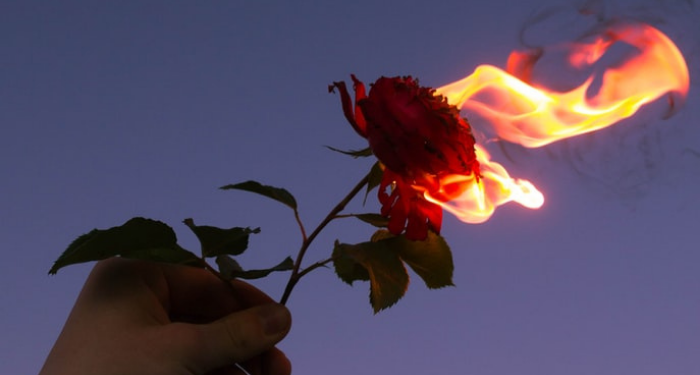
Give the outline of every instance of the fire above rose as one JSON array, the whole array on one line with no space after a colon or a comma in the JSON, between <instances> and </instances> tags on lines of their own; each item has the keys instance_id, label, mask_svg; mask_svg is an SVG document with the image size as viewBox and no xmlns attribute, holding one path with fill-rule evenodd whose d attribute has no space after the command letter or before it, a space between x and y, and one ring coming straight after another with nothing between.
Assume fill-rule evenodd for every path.
<instances>
[{"instance_id":1,"label":"fire above rose","mask_svg":"<svg viewBox=\"0 0 700 375\"><path fill-rule=\"evenodd\" d=\"M489 219L497 206L513 201L532 209L541 207L545 198L531 182L510 177L503 166L491 160L485 148L475 143L469 123L459 115L459 110L477 114L487 119L498 139L530 147L540 147L556 141L605 128L633 115L644 105L667 94L672 110L685 98L689 87L689 73L684 58L673 42L660 31L646 24L616 21L567 46L569 62L576 69L588 68L599 61L615 43L624 43L634 48L636 53L603 73L600 87L592 97L589 92L595 78L592 74L582 85L567 92L559 92L529 83L532 70L542 54L517 52L511 54L505 71L490 65L481 65L469 76L436 89L422 87L411 77L380 78L371 87L367 96L363 82L352 76L356 98L353 102L343 82L335 82L330 89L338 88L346 117L357 132L367 140L372 151L386 169L378 192L383 214L389 218L389 230L396 235L405 230L407 238L422 239L428 229L439 233L443 208L466 223L480 223Z\"/></svg>"}]
</instances>

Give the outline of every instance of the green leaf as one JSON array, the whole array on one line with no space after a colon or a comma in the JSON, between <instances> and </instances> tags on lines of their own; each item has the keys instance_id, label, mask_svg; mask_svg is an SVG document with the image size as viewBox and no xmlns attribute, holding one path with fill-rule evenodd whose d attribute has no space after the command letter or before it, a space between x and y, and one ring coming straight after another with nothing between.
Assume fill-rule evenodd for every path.
<instances>
[{"instance_id":1,"label":"green leaf","mask_svg":"<svg viewBox=\"0 0 700 375\"><path fill-rule=\"evenodd\" d=\"M336 273L340 279L351 285L358 280L370 280L370 302L374 309L375 313L396 303L404 294L408 286L409 278L404 266L404 262L410 266L424 281L428 287L432 289L453 285L452 280L454 266L450 249L442 237L430 231L425 241L412 241L407 239L402 235L396 236L385 230L378 230L373 235L370 241L353 245L336 243L333 252L333 258Z\"/></svg>"},{"instance_id":2,"label":"green leaf","mask_svg":"<svg viewBox=\"0 0 700 375\"><path fill-rule=\"evenodd\" d=\"M122 225L103 230L95 229L79 237L71 243L50 269L48 274L54 274L60 269L68 265L100 260L116 256L169 263L193 265L201 266L199 258L194 254L180 247L176 242L175 232L167 225L158 221L138 217L131 219Z\"/></svg>"},{"instance_id":3,"label":"green leaf","mask_svg":"<svg viewBox=\"0 0 700 375\"><path fill-rule=\"evenodd\" d=\"M371 280L366 268L349 256L344 253L348 245L342 245L336 240L332 255L334 266L336 273L340 279L350 285L356 280L366 281Z\"/></svg>"},{"instance_id":4,"label":"green leaf","mask_svg":"<svg viewBox=\"0 0 700 375\"><path fill-rule=\"evenodd\" d=\"M342 244L336 244L334 255L341 259L341 269L336 271L343 280L359 279L360 274L354 271L355 266L348 262L354 262L366 270L370 283L370 303L376 313L393 305L405 294L408 286L409 278L403 263L396 252L386 246L381 240L380 242L366 242L354 245ZM349 267L354 273L345 274Z\"/></svg>"},{"instance_id":5,"label":"green leaf","mask_svg":"<svg viewBox=\"0 0 700 375\"><path fill-rule=\"evenodd\" d=\"M369 213L359 214L351 215L362 221L370 224L376 227L383 228L387 227L389 220L379 214Z\"/></svg>"},{"instance_id":6,"label":"green leaf","mask_svg":"<svg viewBox=\"0 0 700 375\"><path fill-rule=\"evenodd\" d=\"M224 229L210 226L199 226L195 225L192 219L188 218L183 221L194 233L200 241L203 257L212 257L225 254L234 255L241 255L247 248L250 233L260 233L260 228L244 228L236 227L228 229Z\"/></svg>"},{"instance_id":7,"label":"green leaf","mask_svg":"<svg viewBox=\"0 0 700 375\"><path fill-rule=\"evenodd\" d=\"M228 256L224 255L221 255L216 258L216 261L219 266L220 273L227 279L241 278L250 280L265 277L273 272L292 270L294 263L290 256L288 257L276 266L270 268L257 270L243 270L235 260Z\"/></svg>"},{"instance_id":8,"label":"green leaf","mask_svg":"<svg viewBox=\"0 0 700 375\"><path fill-rule=\"evenodd\" d=\"M367 148L360 150L342 150L329 146L325 146L329 149L336 152L351 156L354 158L364 157L368 157L373 155L371 148Z\"/></svg>"},{"instance_id":9,"label":"green leaf","mask_svg":"<svg viewBox=\"0 0 700 375\"><path fill-rule=\"evenodd\" d=\"M243 270L239 263L230 256L228 255L218 255L215 260L218 266L219 271L223 277L229 280L234 278L233 274L237 272L242 272Z\"/></svg>"},{"instance_id":10,"label":"green leaf","mask_svg":"<svg viewBox=\"0 0 700 375\"><path fill-rule=\"evenodd\" d=\"M363 204L365 204L368 196L371 191L375 188L380 185L383 177L383 170L382 166L380 162L376 162L372 167L368 175L368 181L367 188L364 199Z\"/></svg>"},{"instance_id":11,"label":"green leaf","mask_svg":"<svg viewBox=\"0 0 700 375\"><path fill-rule=\"evenodd\" d=\"M373 242L379 242L377 241L393 238L397 236L384 229L380 229L382 230L377 230L371 237L370 241Z\"/></svg>"},{"instance_id":12,"label":"green leaf","mask_svg":"<svg viewBox=\"0 0 700 375\"><path fill-rule=\"evenodd\" d=\"M387 246L397 250L401 259L409 265L416 274L422 278L428 288L434 289L449 286L453 286L452 278L454 269L452 254L450 249L443 237L429 230L427 239L420 241L412 241L407 239L402 235L390 239L382 240L391 243Z\"/></svg>"},{"instance_id":13,"label":"green leaf","mask_svg":"<svg viewBox=\"0 0 700 375\"><path fill-rule=\"evenodd\" d=\"M261 184L255 181L250 180L240 183L227 185L220 188L224 190L235 189L256 193L267 197L282 203L294 210L297 210L297 202L293 195L284 189Z\"/></svg>"},{"instance_id":14,"label":"green leaf","mask_svg":"<svg viewBox=\"0 0 700 375\"><path fill-rule=\"evenodd\" d=\"M444 238L432 231L428 231L428 235L425 240L421 241L408 240L404 235L397 236L392 234L387 230L378 230L371 236L371 241L381 243L388 248L396 252L402 260L412 268L415 273L423 279L427 287L433 289L454 285L452 279L454 268L451 251Z\"/></svg>"}]
</instances>

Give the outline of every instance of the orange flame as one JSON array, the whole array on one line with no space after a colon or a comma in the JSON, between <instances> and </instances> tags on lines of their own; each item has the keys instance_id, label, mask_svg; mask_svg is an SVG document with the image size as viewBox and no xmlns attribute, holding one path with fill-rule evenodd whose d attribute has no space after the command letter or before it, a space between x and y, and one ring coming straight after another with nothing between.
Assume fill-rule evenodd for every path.
<instances>
[{"instance_id":1,"label":"orange flame","mask_svg":"<svg viewBox=\"0 0 700 375\"><path fill-rule=\"evenodd\" d=\"M461 220L468 223L481 223L487 221L494 212L496 207L511 201L517 202L526 207L534 209L541 207L544 202L544 195L529 181L511 178L503 166L495 162L490 161L490 155L483 147L476 145L477 158L480 162L481 176L478 183L473 175L451 175L441 180L441 189L433 194L425 193L426 199L441 206L447 211L453 214ZM449 191L459 191L457 195L450 196Z\"/></svg>"},{"instance_id":2,"label":"orange flame","mask_svg":"<svg viewBox=\"0 0 700 375\"><path fill-rule=\"evenodd\" d=\"M470 76L437 89L436 93L446 97L448 102L470 113L476 113L488 119L500 139L528 147L540 147L559 140L602 129L631 116L642 106L668 93L671 108L674 104L674 94L684 99L689 87L689 72L683 56L671 40L657 29L645 24L616 23L608 26L591 42L570 45L569 62L574 68L585 68L597 62L614 43L623 42L634 48L638 52L617 66L605 70L597 93L589 98L589 92L595 77L591 75L584 83L568 92L557 92L527 83L531 70L541 55L515 52L509 57L508 70L511 74L491 65L480 65ZM470 176L455 176L445 180L444 184L471 184L458 190L464 192L448 202L426 195L427 199L438 204L465 222L478 223L488 220L496 207L509 201L515 201L529 208L538 208L544 203L544 196L528 181L512 179L502 166L489 160L489 155L481 148L477 148L477 156L482 165L482 178L478 181Z\"/></svg>"}]
</instances>

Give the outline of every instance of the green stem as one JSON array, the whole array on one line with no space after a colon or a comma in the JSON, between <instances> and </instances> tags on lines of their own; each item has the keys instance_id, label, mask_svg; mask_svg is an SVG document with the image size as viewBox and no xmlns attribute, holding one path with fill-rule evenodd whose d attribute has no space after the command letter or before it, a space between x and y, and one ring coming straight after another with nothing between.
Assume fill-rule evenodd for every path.
<instances>
[{"instance_id":1,"label":"green stem","mask_svg":"<svg viewBox=\"0 0 700 375\"><path fill-rule=\"evenodd\" d=\"M324 265L332 260L332 258L322 262L317 263L300 272L301 264L306 252L311 244L320 232L333 220L337 217L336 215L342 211L347 205L362 189L369 182L369 175L366 175L328 214L307 238L303 241L289 279L280 301L281 305L286 303L293 289L301 277L305 275L312 270Z\"/></svg>"},{"instance_id":2,"label":"green stem","mask_svg":"<svg viewBox=\"0 0 700 375\"><path fill-rule=\"evenodd\" d=\"M302 222L297 209L295 207L294 212L295 219L299 227L302 237L302 241L306 241L307 240L307 236L305 228Z\"/></svg>"},{"instance_id":3,"label":"green stem","mask_svg":"<svg viewBox=\"0 0 700 375\"><path fill-rule=\"evenodd\" d=\"M327 259L322 261L317 262L310 266L299 272L299 278L303 277L303 276L317 268L324 266L329 263L335 260L337 258L335 257L331 257Z\"/></svg>"}]
</instances>

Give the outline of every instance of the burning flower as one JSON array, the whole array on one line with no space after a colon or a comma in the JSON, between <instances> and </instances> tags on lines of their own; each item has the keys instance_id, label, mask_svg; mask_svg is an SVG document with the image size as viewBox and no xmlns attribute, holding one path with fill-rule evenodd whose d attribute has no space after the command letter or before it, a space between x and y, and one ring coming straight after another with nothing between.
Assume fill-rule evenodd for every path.
<instances>
[{"instance_id":1,"label":"burning flower","mask_svg":"<svg viewBox=\"0 0 700 375\"><path fill-rule=\"evenodd\" d=\"M424 240L428 234L429 229L439 234L442 220L442 207L426 199L425 194L447 200L461 192L451 192L447 196L441 185L444 178L456 175L469 176L476 180L479 174L479 166L475 151L475 142L469 123L461 117L458 108L449 104L443 96L436 95L434 89L420 86L412 77L380 77L371 87L367 96L364 84L352 75L355 98L355 108L344 82L335 82L328 88L331 92L337 87L340 92L342 105L345 116L356 131L369 142L369 146L373 153L385 167L383 178L379 187L378 199L382 205L381 214L389 219L388 230L397 235L404 231L407 238L413 240Z\"/></svg>"},{"instance_id":2,"label":"burning flower","mask_svg":"<svg viewBox=\"0 0 700 375\"><path fill-rule=\"evenodd\" d=\"M296 198L286 189L250 181L226 185L221 189L247 191L274 200L291 209L300 231L302 242L294 261L290 256L271 268L244 270L235 257L246 251L250 236L260 232L259 228L244 227L222 228L195 224L191 218L184 221L200 242L200 255L178 245L174 230L163 222L137 217L113 228L92 230L73 241L48 272L53 273L68 265L119 256L196 267L208 270L229 285L232 279L257 279L278 271L291 271L280 302L285 304L300 279L312 271L332 263L339 278L349 284L359 281L370 281L370 301L375 313L395 304L406 292L409 283L408 266L423 280L428 288L440 288L452 285L453 263L451 250L440 233L444 209L466 223L481 223L489 219L497 207L509 201L535 210L544 204L544 195L529 181L511 177L507 170L491 158L486 149L476 145L469 122L460 116L460 109L482 117L493 129L496 136L489 140L516 143L526 147L540 147L559 140L604 128L634 114L642 106L667 94L671 106L683 101L689 88L689 73L683 56L670 39L650 25L617 21L603 24L567 47L569 62L575 68L589 68L596 64L611 45L621 42L633 48L635 53L622 55L620 61L599 74L595 71L583 83L567 92L549 90L530 81L534 66L547 50L513 53L505 71L490 65L480 65L470 76L436 89L422 87L411 77L382 77L372 84L368 95L363 83L353 76L354 102L343 82L333 82L328 91L339 88L344 115L359 134L367 140L383 171L382 179L376 182L376 168L363 177L308 235L299 213ZM374 226L388 227L375 231L368 241L352 244L336 241L329 257L303 267L305 254L319 233L332 221L346 217L355 217ZM345 206L366 187L370 189L377 185L382 217L389 219L378 224L375 214L344 214Z\"/></svg>"}]
</instances>

